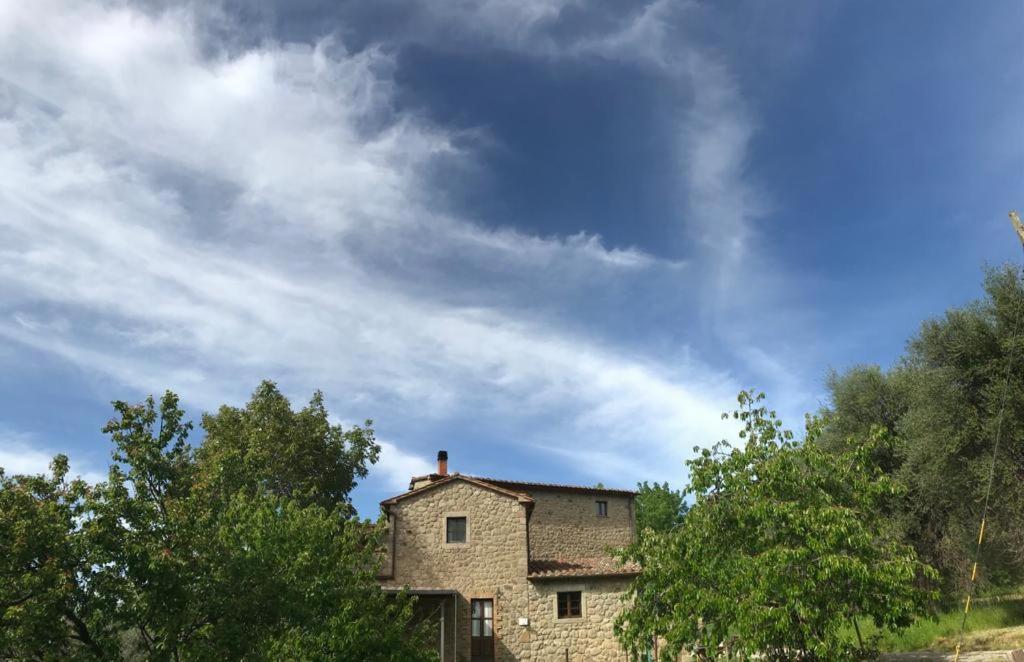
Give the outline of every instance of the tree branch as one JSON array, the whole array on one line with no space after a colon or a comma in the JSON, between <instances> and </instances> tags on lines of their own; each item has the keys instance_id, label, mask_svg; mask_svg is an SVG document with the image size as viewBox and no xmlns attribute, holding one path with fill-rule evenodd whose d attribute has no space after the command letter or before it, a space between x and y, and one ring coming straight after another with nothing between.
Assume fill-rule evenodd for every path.
<instances>
[{"instance_id":1,"label":"tree branch","mask_svg":"<svg viewBox=\"0 0 1024 662\"><path fill-rule=\"evenodd\" d=\"M69 609L64 609L64 616L70 621L75 631L73 637L83 644L97 657L101 659L105 657L102 649L95 641L90 634L86 625L76 614Z\"/></svg>"},{"instance_id":2,"label":"tree branch","mask_svg":"<svg viewBox=\"0 0 1024 662\"><path fill-rule=\"evenodd\" d=\"M10 602L0 603L0 607L2 607L4 612L8 609L18 606L26 602L35 596L35 593L29 593L29 594L21 598L16 599Z\"/></svg>"}]
</instances>

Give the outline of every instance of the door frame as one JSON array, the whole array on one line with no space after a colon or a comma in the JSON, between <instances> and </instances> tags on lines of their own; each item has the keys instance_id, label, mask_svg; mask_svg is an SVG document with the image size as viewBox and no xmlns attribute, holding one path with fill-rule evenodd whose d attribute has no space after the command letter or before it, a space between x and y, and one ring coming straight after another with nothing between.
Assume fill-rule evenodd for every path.
<instances>
[{"instance_id":1,"label":"door frame","mask_svg":"<svg viewBox=\"0 0 1024 662\"><path fill-rule=\"evenodd\" d=\"M498 609L496 596L492 594L480 594L469 598L469 615L470 655L470 662L474 662L472 651L472 624L473 620L472 603L475 601L485 600L491 602L492 610L492 614L491 619L492 623L491 660L497 660L497 653L496 649L498 637L498 621L497 617L498 613Z\"/></svg>"}]
</instances>

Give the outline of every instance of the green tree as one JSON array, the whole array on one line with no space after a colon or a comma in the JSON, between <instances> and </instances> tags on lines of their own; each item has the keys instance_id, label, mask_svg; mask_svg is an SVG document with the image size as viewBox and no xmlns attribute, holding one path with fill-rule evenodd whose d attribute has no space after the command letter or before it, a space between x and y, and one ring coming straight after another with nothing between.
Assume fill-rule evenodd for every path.
<instances>
[{"instance_id":1,"label":"green tree","mask_svg":"<svg viewBox=\"0 0 1024 662\"><path fill-rule=\"evenodd\" d=\"M261 490L298 500L302 504L317 504L329 509L338 508L352 513L349 495L359 479L367 475L369 465L378 461L380 449L374 439L371 421L346 429L331 423L321 392L316 392L306 407L294 412L289 402L272 381L263 381L244 408L223 406L214 414L204 414L202 424L207 436L198 452L199 463L211 480L209 487L229 496L242 488L250 493Z\"/></svg>"},{"instance_id":2,"label":"green tree","mask_svg":"<svg viewBox=\"0 0 1024 662\"><path fill-rule=\"evenodd\" d=\"M109 618L110 600L97 600L90 593L90 552L82 535L82 519L86 514L87 484L80 480L67 480L68 459L59 454L51 464L51 476L5 476L0 467L0 657L14 659L51 659L108 658L117 654L117 637Z\"/></svg>"},{"instance_id":3,"label":"green tree","mask_svg":"<svg viewBox=\"0 0 1024 662\"><path fill-rule=\"evenodd\" d=\"M644 537L627 555L643 561L643 571L630 587L627 606L615 623L617 636L635 656L645 651L654 636L664 639L663 659L674 659L683 648L714 657L723 648L741 655L763 654L768 659L851 659L872 654L868 644L857 645L841 632L859 617L871 617L880 628L901 629L926 610L935 593L922 588L934 575L876 514L899 489L872 461L874 446L887 443L886 433L878 429L856 449L837 454L826 451L819 445L820 422L809 418L807 438L798 444L773 413L760 404L763 396L742 391L734 417L742 423L741 447L721 442L689 462L693 505L680 526L668 532Z\"/></svg>"},{"instance_id":4,"label":"green tree","mask_svg":"<svg viewBox=\"0 0 1024 662\"><path fill-rule=\"evenodd\" d=\"M645 481L637 484L637 494L635 500L637 529L642 532L649 529L655 532L665 532L671 530L682 522L687 510L683 493L679 490L672 490L667 482L649 484Z\"/></svg>"},{"instance_id":5,"label":"green tree","mask_svg":"<svg viewBox=\"0 0 1024 662\"><path fill-rule=\"evenodd\" d=\"M897 436L898 425L907 408L905 385L901 372L885 373L878 365L857 365L842 373L832 370L826 376L826 384L831 397L832 407L824 409L821 414L825 422L820 439L821 445L830 450L843 451L869 437L873 428L880 427L893 437ZM900 463L896 445L876 448L876 461L884 471L891 473Z\"/></svg>"},{"instance_id":6,"label":"green tree","mask_svg":"<svg viewBox=\"0 0 1024 662\"><path fill-rule=\"evenodd\" d=\"M863 438L863 431L877 425L893 432L895 442L881 464L903 488L904 498L894 506L893 514L906 541L913 544L921 557L942 572L947 595L955 594L968 581L991 462L996 429L1001 427L1002 444L995 468L993 494L980 567L983 580L1000 584L1017 584L1024 576L1024 444L1020 443L1024 430L1024 285L1016 268L990 269L985 278L985 299L948 311L942 318L925 321L892 371L860 367L830 377L831 405L824 413L826 424L823 436L829 448L841 450Z\"/></svg>"},{"instance_id":7,"label":"green tree","mask_svg":"<svg viewBox=\"0 0 1024 662\"><path fill-rule=\"evenodd\" d=\"M194 449L187 443L191 428L173 393L135 405L115 401L117 416L104 427L115 446L107 480L93 487L66 479L66 459L55 459L53 477L17 477L0 480L0 542L5 542L0 600L3 607L0 657L115 659L331 659L404 660L434 659L425 643L426 632L413 622L412 597L385 595L374 581L381 557L381 528L356 521L347 494L379 453L369 426L347 430L330 423L319 392L308 407L296 413L272 383L264 382L244 409L225 408L204 420L211 445Z\"/></svg>"}]
</instances>

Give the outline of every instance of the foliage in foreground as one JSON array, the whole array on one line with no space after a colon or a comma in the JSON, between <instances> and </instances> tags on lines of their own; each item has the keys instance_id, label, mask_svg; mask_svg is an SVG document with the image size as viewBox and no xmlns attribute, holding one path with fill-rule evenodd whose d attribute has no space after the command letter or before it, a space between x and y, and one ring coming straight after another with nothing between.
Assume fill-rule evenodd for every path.
<instances>
[{"instance_id":1,"label":"foliage in foreground","mask_svg":"<svg viewBox=\"0 0 1024 662\"><path fill-rule=\"evenodd\" d=\"M67 459L60 455L53 461L51 476L0 476L0 637L0 657L22 659L325 659L410 660L433 659L423 645L425 632L413 625L411 597L385 595L376 584L380 530L356 521L347 495L379 453L370 425L344 430L330 423L319 392L305 409L296 412L272 383L264 382L244 409L226 407L203 418L208 440L197 450L187 444L190 428L174 394L139 405L114 402L118 416L105 427L115 447L107 481L94 486L67 477Z\"/></svg>"},{"instance_id":2,"label":"foliage in foreground","mask_svg":"<svg viewBox=\"0 0 1024 662\"><path fill-rule=\"evenodd\" d=\"M773 660L796 659L817 660L850 659L871 655L866 643L852 643L842 636L841 628L864 616L889 630L905 627L926 610L936 594L925 587L936 573L918 560L912 548L897 540L880 516L899 489L872 461L877 449L888 442L880 430L854 450L840 454L828 453L818 445L819 422L809 421L807 438L800 444L760 402L763 396L742 392L734 417L742 423L742 446L734 447L723 441L688 463L692 481L687 491L696 501L679 527L665 533L643 537L628 555L643 562L643 572L631 586L626 608L616 621L616 634L633 656L641 654L655 637L663 639L662 658L669 661L686 648L712 657L725 647L733 654L759 654Z\"/></svg>"},{"instance_id":3,"label":"foliage in foreground","mask_svg":"<svg viewBox=\"0 0 1024 662\"><path fill-rule=\"evenodd\" d=\"M997 427L1001 428L1002 442L995 469L993 489L979 571L983 585L1012 586L1024 579L1024 445L1021 441L1024 430L1024 284L1017 269L1008 267L987 272L984 299L961 308L950 309L943 318L925 321L900 360L889 372L874 366L858 366L829 378L831 405L823 412L826 423L821 443L840 452L859 444L873 426L881 426L893 436L894 444L876 452L876 459L901 487L904 494L891 513L904 540L914 546L921 558L941 571L946 595L962 595L969 580ZM999 416L1004 397L1006 408L1001 422Z\"/></svg>"}]
</instances>

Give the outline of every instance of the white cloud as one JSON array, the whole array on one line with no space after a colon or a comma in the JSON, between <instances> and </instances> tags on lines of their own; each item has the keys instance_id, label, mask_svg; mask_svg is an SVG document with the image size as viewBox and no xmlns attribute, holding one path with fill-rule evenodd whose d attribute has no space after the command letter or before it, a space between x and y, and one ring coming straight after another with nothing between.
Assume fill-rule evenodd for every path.
<instances>
[{"instance_id":1,"label":"white cloud","mask_svg":"<svg viewBox=\"0 0 1024 662\"><path fill-rule=\"evenodd\" d=\"M527 442L550 450L554 438L588 439L576 457L595 476L614 470L627 483L640 478L675 478L691 446L723 436L718 412L736 390L732 379L692 359L669 369L525 309L522 301L503 301L475 279L485 273L509 283L537 283L529 295L542 301L549 289L566 288L580 298L616 283L626 274L679 268L634 249L606 249L596 236L538 238L507 229L492 230L431 209L428 175L436 159L461 156L451 133L394 110L390 58L378 49L350 53L330 39L313 46L269 44L231 55L201 51L192 15L179 10L150 17L126 7L48 0L0 6L0 217L0 335L144 390L174 389L203 406L241 399L252 382L266 376L323 389L344 407L368 403L413 419L474 413L534 421ZM694 146L702 172L689 174L711 214L730 196L703 172L738 178L747 133L704 126ZM426 254L440 266L417 281L378 267L365 256L385 254L400 264ZM392 441L385 448L381 474L390 486L421 461ZM709 85L712 101L697 103L698 119L724 111L731 99ZM431 285L453 264L469 271L457 287ZM543 4L524 25L544 19L556 5Z\"/></svg>"},{"instance_id":2,"label":"white cloud","mask_svg":"<svg viewBox=\"0 0 1024 662\"><path fill-rule=\"evenodd\" d=\"M39 443L30 435L0 428L0 467L8 477L16 475L50 475L50 464L59 451L51 451L41 448ZM81 465L72 458L69 474L69 478L79 477L91 483L96 483L106 479L104 474L87 468L83 471Z\"/></svg>"},{"instance_id":3,"label":"white cloud","mask_svg":"<svg viewBox=\"0 0 1024 662\"><path fill-rule=\"evenodd\" d=\"M693 52L686 67L695 90L693 104L683 124L683 141L684 169L689 195L688 223L690 232L707 250L708 261L715 265L718 275L717 295L731 290L743 269L743 261L749 257L748 248L754 232L752 224L764 209L764 204L745 176L747 150L754 131L753 121L735 82L726 67Z\"/></svg>"},{"instance_id":4,"label":"white cloud","mask_svg":"<svg viewBox=\"0 0 1024 662\"><path fill-rule=\"evenodd\" d=\"M378 440L381 450L379 461L374 467L373 471L382 473L387 487L397 493L408 489L410 477L426 475L436 470L433 464L420 456L404 451L391 442Z\"/></svg>"},{"instance_id":5,"label":"white cloud","mask_svg":"<svg viewBox=\"0 0 1024 662\"><path fill-rule=\"evenodd\" d=\"M7 475L24 474L40 474L49 472L49 465L54 457L34 448L23 435L16 435L10 432L2 432L0 436L0 465Z\"/></svg>"}]
</instances>

